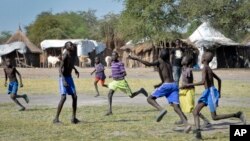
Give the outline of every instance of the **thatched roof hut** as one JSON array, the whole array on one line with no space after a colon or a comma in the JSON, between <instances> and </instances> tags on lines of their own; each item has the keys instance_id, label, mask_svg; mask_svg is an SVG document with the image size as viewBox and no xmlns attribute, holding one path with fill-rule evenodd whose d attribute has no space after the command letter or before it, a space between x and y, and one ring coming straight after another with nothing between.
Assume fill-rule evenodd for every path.
<instances>
[{"instance_id":1,"label":"thatched roof hut","mask_svg":"<svg viewBox=\"0 0 250 141\"><path fill-rule=\"evenodd\" d=\"M199 50L199 55L197 63L198 63L201 68L202 66L201 59L202 55L205 51L206 50L212 50L215 54L214 58L213 59L210 64L210 67L215 69L216 68L233 68L244 67L244 61L250 58L247 54L248 50L249 50L245 45L235 42L232 40L226 37L220 32L212 27L209 22L204 22L189 36L188 40L190 40Z\"/></svg>"},{"instance_id":2,"label":"thatched roof hut","mask_svg":"<svg viewBox=\"0 0 250 141\"><path fill-rule=\"evenodd\" d=\"M22 67L39 67L40 65L40 56L39 56L42 52L42 50L32 43L28 38L22 31L20 28L16 31L16 33L11 36L6 43L9 44L9 43L18 42L23 42L25 45L27 49L27 52L24 54L20 54L16 52L13 52L7 55L6 56L15 60L15 65Z\"/></svg>"}]
</instances>

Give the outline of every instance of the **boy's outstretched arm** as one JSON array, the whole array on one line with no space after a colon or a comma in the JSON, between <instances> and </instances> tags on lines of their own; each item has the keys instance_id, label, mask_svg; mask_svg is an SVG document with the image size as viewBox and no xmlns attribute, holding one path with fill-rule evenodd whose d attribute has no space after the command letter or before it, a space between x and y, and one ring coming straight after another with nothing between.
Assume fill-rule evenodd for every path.
<instances>
[{"instance_id":1,"label":"boy's outstretched arm","mask_svg":"<svg viewBox=\"0 0 250 141\"><path fill-rule=\"evenodd\" d=\"M5 77L5 81L4 86L7 87L7 78L8 80L7 74L5 69L4 68Z\"/></svg>"},{"instance_id":2,"label":"boy's outstretched arm","mask_svg":"<svg viewBox=\"0 0 250 141\"><path fill-rule=\"evenodd\" d=\"M21 75L16 69L17 68L13 68L16 70L15 71L19 77L20 83L20 87L23 87L22 79Z\"/></svg>"},{"instance_id":3,"label":"boy's outstretched arm","mask_svg":"<svg viewBox=\"0 0 250 141\"><path fill-rule=\"evenodd\" d=\"M130 56L129 54L128 58L134 60L136 60L147 66L158 66L159 65L159 61L152 62L148 62L140 59L136 57Z\"/></svg>"},{"instance_id":4,"label":"boy's outstretched arm","mask_svg":"<svg viewBox=\"0 0 250 141\"><path fill-rule=\"evenodd\" d=\"M90 74L92 75L95 71L96 73L96 69L94 69Z\"/></svg>"},{"instance_id":5,"label":"boy's outstretched arm","mask_svg":"<svg viewBox=\"0 0 250 141\"><path fill-rule=\"evenodd\" d=\"M213 72L213 77L218 81L218 85L219 97L221 97L221 79L214 73Z\"/></svg>"}]
</instances>

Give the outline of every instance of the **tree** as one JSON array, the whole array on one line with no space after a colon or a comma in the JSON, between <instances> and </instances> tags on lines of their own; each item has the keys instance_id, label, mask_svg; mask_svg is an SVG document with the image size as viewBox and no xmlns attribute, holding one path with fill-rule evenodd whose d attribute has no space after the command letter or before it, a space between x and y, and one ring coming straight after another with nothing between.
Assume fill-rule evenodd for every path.
<instances>
[{"instance_id":1,"label":"tree","mask_svg":"<svg viewBox=\"0 0 250 141\"><path fill-rule=\"evenodd\" d=\"M78 13L82 16L82 17L84 21L84 24L85 22L88 30L87 36L88 34L88 38L96 40L100 40L101 38L100 33L99 22L95 14L96 12L96 10L89 9L88 11L82 11Z\"/></svg>"},{"instance_id":2,"label":"tree","mask_svg":"<svg viewBox=\"0 0 250 141\"><path fill-rule=\"evenodd\" d=\"M220 30L222 32L227 36L234 39L240 41L241 37L243 36L249 32L250 28L250 1L248 0L181 0L180 3L179 11L183 16L187 18L190 23L191 23L195 20L200 21L198 22L208 21L216 28Z\"/></svg>"},{"instance_id":3,"label":"tree","mask_svg":"<svg viewBox=\"0 0 250 141\"><path fill-rule=\"evenodd\" d=\"M122 13L121 17L121 21L119 25L119 30L124 34L125 38L139 40L144 39L151 40L156 42L168 39L171 39L182 36L180 33L182 28L186 23L185 19L178 12L179 0L136 0L138 1L130 0L124 0L125 5L125 9Z\"/></svg>"},{"instance_id":4,"label":"tree","mask_svg":"<svg viewBox=\"0 0 250 141\"><path fill-rule=\"evenodd\" d=\"M31 41L35 43L37 45L39 45L42 40L49 39L65 39L76 38L80 38L82 39L87 37L88 29L83 19L80 14L73 12L66 12L55 14L50 13L52 12L42 12L42 13L38 15L34 23L33 23L26 27L28 37L29 37Z\"/></svg>"},{"instance_id":5,"label":"tree","mask_svg":"<svg viewBox=\"0 0 250 141\"><path fill-rule=\"evenodd\" d=\"M104 16L104 18L100 20L100 34L104 39L106 43L106 46L112 49L120 47L123 45L124 45L124 41L122 35L118 30L118 28L117 26L119 21L120 15L115 14L111 13L108 13L108 14Z\"/></svg>"},{"instance_id":6,"label":"tree","mask_svg":"<svg viewBox=\"0 0 250 141\"><path fill-rule=\"evenodd\" d=\"M3 44L7 42L7 41L11 36L11 32L9 31L2 31L0 34L0 44Z\"/></svg>"}]
</instances>

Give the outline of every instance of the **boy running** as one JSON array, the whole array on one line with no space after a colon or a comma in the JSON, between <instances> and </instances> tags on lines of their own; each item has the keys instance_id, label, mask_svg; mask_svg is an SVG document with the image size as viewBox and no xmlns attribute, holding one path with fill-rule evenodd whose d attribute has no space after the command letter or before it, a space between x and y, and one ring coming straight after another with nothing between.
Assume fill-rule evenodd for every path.
<instances>
[{"instance_id":1,"label":"boy running","mask_svg":"<svg viewBox=\"0 0 250 141\"><path fill-rule=\"evenodd\" d=\"M193 112L196 129L195 131L196 135L195 134L196 139L202 139L201 133L200 124L199 118L200 112L203 108L203 107L208 106L210 110L211 114L213 120L217 120L230 118L233 117L238 118L244 123L242 124L246 124L246 122L244 114L240 111L236 113L221 115L217 115L216 110L216 109L218 105L219 99L221 96L221 80L212 70L209 66L209 63L212 61L213 57L213 53L211 52L205 52L202 57L202 63L204 66L204 68L202 70L202 79L200 82L192 84L187 84L182 87L186 87L184 88L196 86L203 85L205 86L205 90L203 91L202 95L198 101L198 103L195 108ZM213 78L214 78L218 81L218 85L219 89L218 90L215 88Z\"/></svg>"},{"instance_id":2,"label":"boy running","mask_svg":"<svg viewBox=\"0 0 250 141\"><path fill-rule=\"evenodd\" d=\"M106 76L104 72L105 68L104 70L104 65L100 62L100 58L98 57L96 57L95 60L95 69L94 69L92 73L91 71L91 76L95 71L95 79L94 83L95 89L97 93L98 94L94 97L98 97L100 95L98 89L97 83L100 81L102 86L104 87L108 87L105 83L104 85L106 77Z\"/></svg>"},{"instance_id":3,"label":"boy running","mask_svg":"<svg viewBox=\"0 0 250 141\"><path fill-rule=\"evenodd\" d=\"M139 90L135 92L132 92L126 80L125 81L126 72L124 66L124 64L120 61L118 59L118 53L114 51L112 54L112 60L111 64L112 76L113 80L108 86L110 90L108 96L109 108L107 114L106 112L107 117L108 115L112 115L112 97L114 93L117 89L119 89L124 92L131 98L135 97L136 96L141 93L145 95L147 97L148 95L144 88L142 88Z\"/></svg>"},{"instance_id":4,"label":"boy running","mask_svg":"<svg viewBox=\"0 0 250 141\"><path fill-rule=\"evenodd\" d=\"M183 90L180 86L179 98L180 102L180 106L183 112L186 113L190 113L192 112L194 108L195 98L195 90L194 86L189 86L191 87L187 87L184 89ZM182 79L182 85L187 85L185 84L193 83L192 63L192 57L187 55L188 56L184 56L181 62L182 66L182 75L181 73ZM200 113L200 117L204 122L204 127L208 127L211 126L211 125L208 119L204 118L206 117ZM178 124L182 124L183 122L184 121L179 121L175 123Z\"/></svg>"},{"instance_id":5,"label":"boy running","mask_svg":"<svg viewBox=\"0 0 250 141\"><path fill-rule=\"evenodd\" d=\"M158 60L154 62L150 63L151 62L144 61L140 59L135 57L129 56L130 59L136 60L142 63L147 66L157 66L158 68L159 74L161 78L162 82L162 83L158 85L159 87L155 89L153 93L148 98L148 103L160 111L160 113L157 117L155 121L160 122L163 117L167 112L167 110L166 110L157 103L156 100L158 98L165 96L171 106L173 106L173 107L175 111L183 122L187 125L185 130L184 130L186 133L190 131L191 127L191 126L188 125L187 119L186 117L181 110L180 106L179 105L179 90L178 86L174 80L173 78L172 71L172 67L169 62L168 60L169 56L168 55L168 51L165 49L164 49L160 52L160 56Z\"/></svg>"},{"instance_id":6,"label":"boy running","mask_svg":"<svg viewBox=\"0 0 250 141\"><path fill-rule=\"evenodd\" d=\"M7 87L7 81L9 78L8 93L9 94L11 99L18 105L22 108L18 110L20 111L24 111L25 109L25 107L16 99L18 98L22 98L27 102L25 103L29 103L29 99L27 95L26 94L20 95L17 94L18 88L18 83L19 85L16 75L16 73L19 77L20 83L20 87L23 87L21 74L17 71L17 70L11 63L9 58L8 57L5 61L6 63L6 67L4 68L5 78L5 87Z\"/></svg>"}]
</instances>

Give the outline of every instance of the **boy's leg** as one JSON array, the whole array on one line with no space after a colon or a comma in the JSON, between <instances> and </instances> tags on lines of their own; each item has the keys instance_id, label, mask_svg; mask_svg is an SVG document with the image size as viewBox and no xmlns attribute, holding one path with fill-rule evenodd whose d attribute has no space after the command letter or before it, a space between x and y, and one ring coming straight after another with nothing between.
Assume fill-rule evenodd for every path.
<instances>
[{"instance_id":1,"label":"boy's leg","mask_svg":"<svg viewBox=\"0 0 250 141\"><path fill-rule=\"evenodd\" d=\"M151 95L147 98L148 103L154 107L158 110L160 111L165 109L159 105L156 101L156 98Z\"/></svg>"},{"instance_id":2,"label":"boy's leg","mask_svg":"<svg viewBox=\"0 0 250 141\"><path fill-rule=\"evenodd\" d=\"M132 98L136 96L141 93L144 95L146 96L144 97L148 97L148 94L144 88L141 88L141 89L133 93L131 93L133 94L129 97Z\"/></svg>"},{"instance_id":3,"label":"boy's leg","mask_svg":"<svg viewBox=\"0 0 250 141\"><path fill-rule=\"evenodd\" d=\"M180 120L181 120L183 124L187 124L187 118L182 111L179 104L172 104L173 107L175 112L177 113L180 118Z\"/></svg>"},{"instance_id":4,"label":"boy's leg","mask_svg":"<svg viewBox=\"0 0 250 141\"><path fill-rule=\"evenodd\" d=\"M196 136L195 134L196 139L202 139L200 127L200 122L199 118L200 112L205 105L205 104L201 102L200 104L199 102L193 111L194 120L196 129L195 128Z\"/></svg>"},{"instance_id":5,"label":"boy's leg","mask_svg":"<svg viewBox=\"0 0 250 141\"><path fill-rule=\"evenodd\" d=\"M188 125L187 117L185 115L182 111L179 104L172 104L173 107L175 112L179 115L180 118L184 125L185 123L186 127L184 130L185 133L189 133L191 129L191 125Z\"/></svg>"},{"instance_id":6,"label":"boy's leg","mask_svg":"<svg viewBox=\"0 0 250 141\"><path fill-rule=\"evenodd\" d=\"M214 120L218 120L225 119L233 117L238 118L244 123L242 124L246 124L246 120L244 114L240 111L236 113L228 114L221 115L217 115L216 110L215 112L211 112L212 119Z\"/></svg>"},{"instance_id":7,"label":"boy's leg","mask_svg":"<svg viewBox=\"0 0 250 141\"><path fill-rule=\"evenodd\" d=\"M105 83L105 79L103 80L101 80L101 85L104 87L108 88L108 85L104 84Z\"/></svg>"},{"instance_id":8,"label":"boy's leg","mask_svg":"<svg viewBox=\"0 0 250 141\"><path fill-rule=\"evenodd\" d=\"M62 94L64 95L61 95L61 99L58 105L57 112L55 119L53 121L54 123L58 123L59 121L59 116L65 101L66 101L66 94Z\"/></svg>"},{"instance_id":9,"label":"boy's leg","mask_svg":"<svg viewBox=\"0 0 250 141\"><path fill-rule=\"evenodd\" d=\"M112 115L112 97L114 93L114 90L111 90L111 88L108 94L108 103L109 101L108 112L104 115L109 116L107 115Z\"/></svg>"},{"instance_id":10,"label":"boy's leg","mask_svg":"<svg viewBox=\"0 0 250 141\"><path fill-rule=\"evenodd\" d=\"M156 118L156 121L158 122L162 121L161 120L167 112L167 110L160 106L156 101L156 97L155 97L151 95L147 98L148 103L154 107L161 112L159 114Z\"/></svg>"},{"instance_id":11,"label":"boy's leg","mask_svg":"<svg viewBox=\"0 0 250 141\"><path fill-rule=\"evenodd\" d=\"M76 117L77 103L77 96L78 95L74 94L72 96L72 107L73 109L71 122L75 124L78 124L76 123L80 122Z\"/></svg>"},{"instance_id":12,"label":"boy's leg","mask_svg":"<svg viewBox=\"0 0 250 141\"><path fill-rule=\"evenodd\" d=\"M208 119L202 114L200 112L199 116L203 121L204 122L202 126L205 128L211 127L212 125Z\"/></svg>"},{"instance_id":13,"label":"boy's leg","mask_svg":"<svg viewBox=\"0 0 250 141\"><path fill-rule=\"evenodd\" d=\"M100 95L99 92L97 84L99 80L95 80L94 84L95 88L95 89L97 93L95 96L96 97L98 97Z\"/></svg>"},{"instance_id":14,"label":"boy's leg","mask_svg":"<svg viewBox=\"0 0 250 141\"><path fill-rule=\"evenodd\" d=\"M16 98L20 96L14 94L10 94L11 99L18 105L21 107L20 111L24 111L25 109L25 108Z\"/></svg>"},{"instance_id":15,"label":"boy's leg","mask_svg":"<svg viewBox=\"0 0 250 141\"><path fill-rule=\"evenodd\" d=\"M16 95L16 98L22 98L27 102L25 103L29 103L29 99L27 95L25 94L21 95Z\"/></svg>"}]
</instances>

